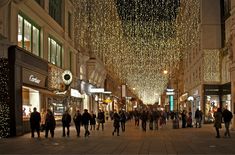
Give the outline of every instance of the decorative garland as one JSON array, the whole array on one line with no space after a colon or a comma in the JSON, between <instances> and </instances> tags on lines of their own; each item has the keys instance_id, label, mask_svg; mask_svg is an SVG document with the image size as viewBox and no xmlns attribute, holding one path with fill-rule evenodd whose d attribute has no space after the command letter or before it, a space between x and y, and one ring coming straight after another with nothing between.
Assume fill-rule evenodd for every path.
<instances>
[{"instance_id":1,"label":"decorative garland","mask_svg":"<svg viewBox=\"0 0 235 155\"><path fill-rule=\"evenodd\" d=\"M10 135L10 122L9 124L10 118L10 108L9 104L10 100L9 101L8 83L9 75L8 60L5 58L0 58L0 100L1 98L0 103L0 138L6 137Z\"/></svg>"}]
</instances>

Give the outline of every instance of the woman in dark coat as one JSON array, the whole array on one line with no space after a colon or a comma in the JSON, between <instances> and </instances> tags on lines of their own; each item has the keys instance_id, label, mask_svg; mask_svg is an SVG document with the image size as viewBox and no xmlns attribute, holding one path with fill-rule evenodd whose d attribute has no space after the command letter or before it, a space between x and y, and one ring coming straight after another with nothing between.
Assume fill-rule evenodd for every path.
<instances>
[{"instance_id":1,"label":"woman in dark coat","mask_svg":"<svg viewBox=\"0 0 235 155\"><path fill-rule=\"evenodd\" d=\"M93 112L92 110L91 112L90 116L91 115L90 125L90 129L91 131L93 127L93 130L95 130L96 120L96 116Z\"/></svg>"},{"instance_id":2,"label":"woman in dark coat","mask_svg":"<svg viewBox=\"0 0 235 155\"><path fill-rule=\"evenodd\" d=\"M220 136L219 129L222 128L221 121L222 123L222 112L221 108L218 108L216 112L214 114L214 118L215 118L214 122L214 126L216 130L216 135L217 133L216 138L220 138Z\"/></svg>"}]
</instances>

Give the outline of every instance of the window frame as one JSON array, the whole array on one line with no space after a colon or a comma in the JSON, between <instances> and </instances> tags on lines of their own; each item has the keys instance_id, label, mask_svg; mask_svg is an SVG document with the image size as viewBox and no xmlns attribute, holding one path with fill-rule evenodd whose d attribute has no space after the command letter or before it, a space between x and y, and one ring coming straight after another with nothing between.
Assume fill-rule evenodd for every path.
<instances>
[{"instance_id":1,"label":"window frame","mask_svg":"<svg viewBox=\"0 0 235 155\"><path fill-rule=\"evenodd\" d=\"M62 64L63 65L62 63L63 49L62 47L63 47L61 42L60 42L52 36L50 34L48 37L48 61L53 64L61 68L62 68ZM57 46L60 46L60 63L58 66L58 62L56 56L55 58L55 63L56 64L52 63L51 48L52 49L51 43L52 44L51 40L55 41L56 43L56 54L57 56L58 51ZM49 41L50 39L50 43Z\"/></svg>"},{"instance_id":2,"label":"window frame","mask_svg":"<svg viewBox=\"0 0 235 155\"><path fill-rule=\"evenodd\" d=\"M35 55L40 57L42 56L41 49L41 27L28 17L24 14L21 12L19 12L17 16L17 21L19 21L19 15L22 19L22 26L21 24L22 28L22 46L21 48L25 49L25 42L24 38L25 34L25 21L26 21L31 24L31 30L30 28L31 33L30 40L31 48L30 46L30 51L27 51ZM38 29L39 34L38 37L38 55L33 52L33 28L34 26L37 30ZM18 31L17 32L17 46L18 44L18 35L19 35ZM19 22L17 23L18 25L17 30L18 30L19 26Z\"/></svg>"}]
</instances>

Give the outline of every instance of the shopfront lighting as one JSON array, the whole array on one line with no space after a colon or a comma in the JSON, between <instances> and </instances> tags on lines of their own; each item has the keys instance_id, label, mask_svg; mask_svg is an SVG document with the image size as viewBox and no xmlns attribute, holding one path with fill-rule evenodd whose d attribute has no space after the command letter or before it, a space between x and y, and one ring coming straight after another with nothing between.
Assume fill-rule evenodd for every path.
<instances>
[{"instance_id":1,"label":"shopfront lighting","mask_svg":"<svg viewBox=\"0 0 235 155\"><path fill-rule=\"evenodd\" d=\"M190 96L189 96L187 100L190 101L194 101L194 97Z\"/></svg>"},{"instance_id":2,"label":"shopfront lighting","mask_svg":"<svg viewBox=\"0 0 235 155\"><path fill-rule=\"evenodd\" d=\"M166 70L163 71L164 74L168 74L168 71Z\"/></svg>"}]
</instances>

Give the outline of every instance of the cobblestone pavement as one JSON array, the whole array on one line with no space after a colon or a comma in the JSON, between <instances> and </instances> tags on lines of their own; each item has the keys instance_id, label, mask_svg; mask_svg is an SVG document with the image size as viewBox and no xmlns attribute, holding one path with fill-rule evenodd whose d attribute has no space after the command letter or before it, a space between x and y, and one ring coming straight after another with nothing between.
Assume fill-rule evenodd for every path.
<instances>
[{"instance_id":1,"label":"cobblestone pavement","mask_svg":"<svg viewBox=\"0 0 235 155\"><path fill-rule=\"evenodd\" d=\"M205 124L200 128L188 128L172 129L172 124L169 120L166 126L158 130L147 130L147 132L142 131L140 127L134 127L134 121L129 121L126 126L126 132L120 132L120 136L112 136L113 127L111 122L106 122L104 131L91 131L91 135L87 138L83 136L76 138L74 125L71 128L71 133L70 137L62 137L62 132L61 127L56 127L55 137L46 139L44 137L44 133L41 133L41 138L31 138L29 134L14 138L0 139L0 154L72 154L103 154L120 155L141 154L145 155L164 154L235 154L235 132L231 130L231 138L226 138L223 136L220 138L215 138L215 130L212 124ZM222 136L224 131L224 127L220 130ZM84 129L81 130L81 135L84 135Z\"/></svg>"}]
</instances>

